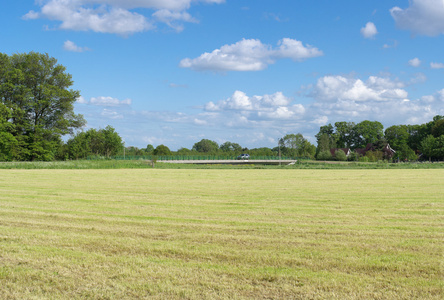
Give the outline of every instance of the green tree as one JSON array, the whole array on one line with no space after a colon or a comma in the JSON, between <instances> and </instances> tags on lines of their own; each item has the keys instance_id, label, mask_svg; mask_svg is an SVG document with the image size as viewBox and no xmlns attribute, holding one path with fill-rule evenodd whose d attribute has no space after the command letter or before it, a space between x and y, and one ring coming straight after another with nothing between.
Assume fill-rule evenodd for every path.
<instances>
[{"instance_id":1,"label":"green tree","mask_svg":"<svg viewBox=\"0 0 444 300\"><path fill-rule=\"evenodd\" d=\"M69 158L74 159L84 159L88 157L91 153L91 137L88 133L84 132L80 132L68 140L66 144L68 149L68 154Z\"/></svg>"},{"instance_id":2,"label":"green tree","mask_svg":"<svg viewBox=\"0 0 444 300\"><path fill-rule=\"evenodd\" d=\"M162 144L156 147L153 152L154 155L172 155L172 153L168 147Z\"/></svg>"},{"instance_id":3,"label":"green tree","mask_svg":"<svg viewBox=\"0 0 444 300\"><path fill-rule=\"evenodd\" d=\"M251 156L276 156L278 153L278 149L271 149L267 147L262 147L260 148L254 148L248 151Z\"/></svg>"},{"instance_id":4,"label":"green tree","mask_svg":"<svg viewBox=\"0 0 444 300\"><path fill-rule=\"evenodd\" d=\"M443 160L444 160L444 135L442 135L437 138L436 139L435 150L435 154L438 159Z\"/></svg>"},{"instance_id":5,"label":"green tree","mask_svg":"<svg viewBox=\"0 0 444 300\"><path fill-rule=\"evenodd\" d=\"M284 156L295 157L313 157L316 151L316 147L311 144L307 139L305 139L301 133L296 134L288 134L283 137L279 142L281 146L281 152Z\"/></svg>"},{"instance_id":6,"label":"green tree","mask_svg":"<svg viewBox=\"0 0 444 300\"><path fill-rule=\"evenodd\" d=\"M227 153L240 154L241 151L242 153L242 148L239 144L235 143L233 143L228 141L220 145L220 150Z\"/></svg>"},{"instance_id":7,"label":"green tree","mask_svg":"<svg viewBox=\"0 0 444 300\"><path fill-rule=\"evenodd\" d=\"M383 126L380 122L376 121L370 121L366 120L359 123L355 126L356 136L355 147L360 148L364 148L367 144L371 143L375 143L379 140L384 137L383 130Z\"/></svg>"},{"instance_id":8,"label":"green tree","mask_svg":"<svg viewBox=\"0 0 444 300\"><path fill-rule=\"evenodd\" d=\"M346 161L347 159L347 157L344 151L340 149L335 151L335 156L336 160L341 161Z\"/></svg>"},{"instance_id":9,"label":"green tree","mask_svg":"<svg viewBox=\"0 0 444 300\"><path fill-rule=\"evenodd\" d=\"M149 143L145 149L145 151L147 154L151 154L154 150L154 146L150 144Z\"/></svg>"},{"instance_id":10,"label":"green tree","mask_svg":"<svg viewBox=\"0 0 444 300\"><path fill-rule=\"evenodd\" d=\"M108 125L105 129L98 130L100 131L103 136L104 141L103 144L103 154L108 157L115 155L119 152L120 152L123 146L123 143L121 138L114 128Z\"/></svg>"},{"instance_id":11,"label":"green tree","mask_svg":"<svg viewBox=\"0 0 444 300\"><path fill-rule=\"evenodd\" d=\"M437 138L443 135L444 135L444 119L439 119L435 121L434 120L434 124L431 129L431 132L434 137Z\"/></svg>"},{"instance_id":12,"label":"green tree","mask_svg":"<svg viewBox=\"0 0 444 300\"><path fill-rule=\"evenodd\" d=\"M329 151L324 151L326 150L322 151L318 153L316 158L318 159L316 160L331 160L332 158L331 152Z\"/></svg>"},{"instance_id":13,"label":"green tree","mask_svg":"<svg viewBox=\"0 0 444 300\"><path fill-rule=\"evenodd\" d=\"M72 159L86 158L91 155L111 157L110 156L116 155L122 151L123 147L123 143L121 138L114 128L108 125L105 129L101 129L97 130L92 128L85 132L80 132L70 139L67 142L69 157Z\"/></svg>"},{"instance_id":14,"label":"green tree","mask_svg":"<svg viewBox=\"0 0 444 300\"><path fill-rule=\"evenodd\" d=\"M9 120L11 117L11 112L4 104L0 103L0 161L10 161L15 159L15 153L18 143L16 139L12 133L14 130L14 126Z\"/></svg>"},{"instance_id":15,"label":"green tree","mask_svg":"<svg viewBox=\"0 0 444 300\"><path fill-rule=\"evenodd\" d=\"M323 126L320 127L320 131L315 136L317 140L316 156L318 159L318 155L322 152L330 152L330 149L335 148L336 148L337 142L337 136L334 131L334 127L330 124ZM326 155L321 155L324 156Z\"/></svg>"},{"instance_id":16,"label":"green tree","mask_svg":"<svg viewBox=\"0 0 444 300\"><path fill-rule=\"evenodd\" d=\"M183 148L178 149L176 153L179 155L192 155L193 153L193 151L187 148L181 147Z\"/></svg>"},{"instance_id":17,"label":"green tree","mask_svg":"<svg viewBox=\"0 0 444 300\"><path fill-rule=\"evenodd\" d=\"M82 116L74 114L74 103L79 96L79 92L69 89L73 84L71 75L67 73L64 66L57 64L57 60L45 54L31 52L27 54L15 54L11 56L0 54L0 100L11 112L10 121L14 127L13 134L18 144L17 159L24 160L52 160L60 144L62 135L72 133L74 129L83 126L85 122Z\"/></svg>"},{"instance_id":18,"label":"green tree","mask_svg":"<svg viewBox=\"0 0 444 300\"><path fill-rule=\"evenodd\" d=\"M407 125L396 125L390 127L385 130L385 138L392 148L396 151L395 158L402 160L416 160L416 155L414 151L408 146L410 137L409 128Z\"/></svg>"},{"instance_id":19,"label":"green tree","mask_svg":"<svg viewBox=\"0 0 444 300\"><path fill-rule=\"evenodd\" d=\"M356 125L354 122L336 122L335 124L337 141L336 146L338 148L352 148L356 142L357 138L357 133L355 129Z\"/></svg>"},{"instance_id":20,"label":"green tree","mask_svg":"<svg viewBox=\"0 0 444 300\"><path fill-rule=\"evenodd\" d=\"M421 141L421 148L420 148L423 154L429 157L429 161L431 161L431 157L432 157L435 151L436 143L436 139L432 136L434 135L428 135L425 139Z\"/></svg>"},{"instance_id":21,"label":"green tree","mask_svg":"<svg viewBox=\"0 0 444 300\"><path fill-rule=\"evenodd\" d=\"M213 141L206 139L202 139L202 140L194 144L192 150L203 153L215 153L217 152L219 148L218 144L214 141Z\"/></svg>"}]
</instances>

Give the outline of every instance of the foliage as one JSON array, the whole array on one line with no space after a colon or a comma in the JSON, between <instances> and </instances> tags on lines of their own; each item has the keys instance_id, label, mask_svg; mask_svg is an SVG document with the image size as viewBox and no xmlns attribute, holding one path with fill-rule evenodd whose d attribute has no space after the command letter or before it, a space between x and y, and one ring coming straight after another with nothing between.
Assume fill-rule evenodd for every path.
<instances>
[{"instance_id":1,"label":"foliage","mask_svg":"<svg viewBox=\"0 0 444 300\"><path fill-rule=\"evenodd\" d=\"M282 155L290 157L314 157L316 150L315 146L314 146L306 139L305 139L301 133L296 134L288 134L281 138L279 142L281 146L281 151Z\"/></svg>"},{"instance_id":2,"label":"foliage","mask_svg":"<svg viewBox=\"0 0 444 300\"><path fill-rule=\"evenodd\" d=\"M417 160L421 153L425 155L430 160L444 160L444 154L440 142L432 143L430 136L434 137L437 141L443 136L444 128L444 116L436 115L432 121L424 124L416 125L395 125L388 128L383 133L383 125L377 121L371 121L365 120L355 125L353 122L336 122L334 127L330 124L320 127L319 133L316 136L318 144L316 150L318 158L320 152L340 147L362 152L366 151L370 149L379 153L370 153L366 160L375 161L382 159L393 159L399 161ZM387 145L396 151L394 155L383 148ZM381 159L379 151L383 152L384 156ZM348 159L357 160L357 156Z\"/></svg>"},{"instance_id":3,"label":"foliage","mask_svg":"<svg viewBox=\"0 0 444 300\"><path fill-rule=\"evenodd\" d=\"M435 153L436 141L435 137L432 135L428 135L425 139L421 141L421 148L420 148L424 155L426 155L428 158L429 156L429 161L431 161L431 158L434 154Z\"/></svg>"},{"instance_id":4,"label":"foliage","mask_svg":"<svg viewBox=\"0 0 444 300\"><path fill-rule=\"evenodd\" d=\"M337 141L336 146L336 147L341 148L350 148L354 146L356 142L357 136L357 132L354 130L356 126L357 125L353 122L336 122L335 124Z\"/></svg>"},{"instance_id":5,"label":"foliage","mask_svg":"<svg viewBox=\"0 0 444 300\"><path fill-rule=\"evenodd\" d=\"M158 146L154 149L153 154L157 156L162 155L171 155L172 153L168 147L162 144Z\"/></svg>"},{"instance_id":6,"label":"foliage","mask_svg":"<svg viewBox=\"0 0 444 300\"><path fill-rule=\"evenodd\" d=\"M145 149L145 151L147 154L151 154L154 150L154 146L150 144L148 144Z\"/></svg>"},{"instance_id":7,"label":"foliage","mask_svg":"<svg viewBox=\"0 0 444 300\"><path fill-rule=\"evenodd\" d=\"M220 150L224 152L231 153L235 154L233 155L239 154L242 152L242 148L239 144L235 143L233 143L228 141L220 145Z\"/></svg>"},{"instance_id":8,"label":"foliage","mask_svg":"<svg viewBox=\"0 0 444 300\"><path fill-rule=\"evenodd\" d=\"M379 150L375 151L368 151L365 156L366 157L367 157L369 162L373 162L382 161L384 158L384 153L382 151L378 151Z\"/></svg>"},{"instance_id":9,"label":"foliage","mask_svg":"<svg viewBox=\"0 0 444 300\"><path fill-rule=\"evenodd\" d=\"M347 159L347 157L344 151L339 149L340 150L335 151L335 156L336 160L341 161L346 161Z\"/></svg>"},{"instance_id":10,"label":"foliage","mask_svg":"<svg viewBox=\"0 0 444 300\"><path fill-rule=\"evenodd\" d=\"M83 126L85 122L82 116L74 114L74 103L79 96L79 92L69 89L73 82L70 74L66 73L66 68L58 64L56 59L43 54L32 52L26 54L15 54L11 56L0 54L0 102L3 111L8 110L8 121L12 124L7 128L0 128L6 135L2 134L2 152L5 157L16 160L53 160L60 144L61 136L72 133L74 129ZM4 147L6 139L8 145ZM5 154L6 149L10 150Z\"/></svg>"},{"instance_id":11,"label":"foliage","mask_svg":"<svg viewBox=\"0 0 444 300\"><path fill-rule=\"evenodd\" d=\"M68 152L70 159L86 158L91 155L109 157L122 151L123 145L122 139L112 126L107 126L106 128L97 130L92 128L85 132L80 132L67 141Z\"/></svg>"},{"instance_id":12,"label":"foliage","mask_svg":"<svg viewBox=\"0 0 444 300\"><path fill-rule=\"evenodd\" d=\"M206 139L202 139L202 140L194 144L192 150L203 153L215 153L217 152L219 148L218 144L214 141L213 141Z\"/></svg>"},{"instance_id":13,"label":"foliage","mask_svg":"<svg viewBox=\"0 0 444 300\"><path fill-rule=\"evenodd\" d=\"M322 151L318 153L317 158L319 160L331 160L332 158L331 152L329 151Z\"/></svg>"}]
</instances>

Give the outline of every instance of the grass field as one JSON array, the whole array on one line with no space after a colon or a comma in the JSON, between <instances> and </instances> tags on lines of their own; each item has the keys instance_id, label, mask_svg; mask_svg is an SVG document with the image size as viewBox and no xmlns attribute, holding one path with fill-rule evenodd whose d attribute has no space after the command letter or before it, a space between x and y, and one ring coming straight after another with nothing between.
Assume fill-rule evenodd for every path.
<instances>
[{"instance_id":1,"label":"grass field","mask_svg":"<svg viewBox=\"0 0 444 300\"><path fill-rule=\"evenodd\" d=\"M107 170L0 170L0 299L120 299L137 298L165 299L443 299L444 170L336 170L254 169L221 170L185 169L111 169Z\"/></svg>"}]
</instances>

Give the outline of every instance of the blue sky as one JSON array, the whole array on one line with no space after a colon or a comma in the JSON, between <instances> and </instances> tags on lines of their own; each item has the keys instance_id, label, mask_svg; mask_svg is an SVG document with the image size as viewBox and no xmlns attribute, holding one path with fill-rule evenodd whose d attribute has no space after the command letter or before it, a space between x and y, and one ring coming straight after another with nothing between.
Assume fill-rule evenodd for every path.
<instances>
[{"instance_id":1,"label":"blue sky","mask_svg":"<svg viewBox=\"0 0 444 300\"><path fill-rule=\"evenodd\" d=\"M444 0L133 0L24 0L20 1L0 1L0 52L10 54L32 51L46 53L58 59L73 77L75 89L80 91L82 96L75 104L75 111L84 115L88 128L103 128L108 125L114 126L128 146L167 145L170 149L189 148L204 137L220 143L227 141L239 143L244 147L276 147L278 139L289 133L301 133L313 143L320 126L341 121L378 120L386 127L401 124L421 124L429 121L437 114L444 115Z\"/></svg>"}]
</instances>

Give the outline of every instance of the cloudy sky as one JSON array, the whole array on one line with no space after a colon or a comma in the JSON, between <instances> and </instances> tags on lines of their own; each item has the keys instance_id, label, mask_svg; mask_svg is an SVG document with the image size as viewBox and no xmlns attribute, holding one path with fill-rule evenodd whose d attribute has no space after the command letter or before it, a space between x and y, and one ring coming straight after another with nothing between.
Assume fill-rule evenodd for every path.
<instances>
[{"instance_id":1,"label":"cloudy sky","mask_svg":"<svg viewBox=\"0 0 444 300\"><path fill-rule=\"evenodd\" d=\"M86 129L113 126L124 139L127 146L166 145L173 150L183 147L190 148L204 137L220 143L227 141L239 143L244 147L275 147L279 138L289 133L301 133L314 143L320 126L341 121L378 120L386 127L399 124L421 124L429 121L437 114L444 115L444 0L195 0L22 0L0 2L0 52L10 54L32 51L46 53L58 59L73 77L74 87L82 93L75 106L76 112L83 114L88 123Z\"/></svg>"}]
</instances>

